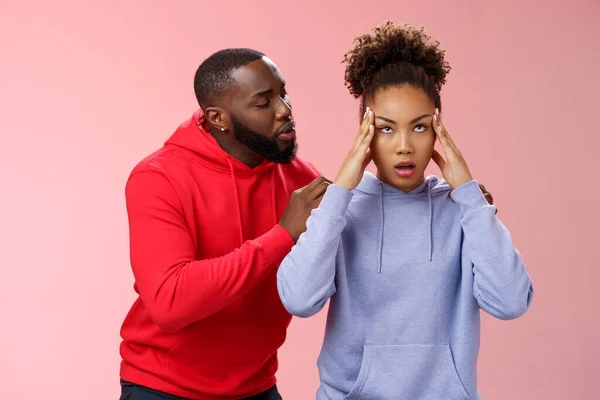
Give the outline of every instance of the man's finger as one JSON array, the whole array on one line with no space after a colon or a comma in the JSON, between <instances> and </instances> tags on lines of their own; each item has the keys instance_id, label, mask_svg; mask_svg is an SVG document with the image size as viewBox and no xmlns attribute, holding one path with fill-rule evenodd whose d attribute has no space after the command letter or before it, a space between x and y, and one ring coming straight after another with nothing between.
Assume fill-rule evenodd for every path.
<instances>
[{"instance_id":1,"label":"man's finger","mask_svg":"<svg viewBox=\"0 0 600 400\"><path fill-rule=\"evenodd\" d=\"M322 194L321 196L314 200L313 201L312 206L313 204L313 209L318 208L324 196Z\"/></svg>"},{"instance_id":2,"label":"man's finger","mask_svg":"<svg viewBox=\"0 0 600 400\"><path fill-rule=\"evenodd\" d=\"M310 191L310 198L315 199L323 195L326 191L328 187L331 183L331 181L324 181Z\"/></svg>"},{"instance_id":3,"label":"man's finger","mask_svg":"<svg viewBox=\"0 0 600 400\"><path fill-rule=\"evenodd\" d=\"M323 182L327 182L331 183L331 181L323 176L319 176L321 177L316 178L302 189L304 191L312 191L312 190Z\"/></svg>"}]
</instances>

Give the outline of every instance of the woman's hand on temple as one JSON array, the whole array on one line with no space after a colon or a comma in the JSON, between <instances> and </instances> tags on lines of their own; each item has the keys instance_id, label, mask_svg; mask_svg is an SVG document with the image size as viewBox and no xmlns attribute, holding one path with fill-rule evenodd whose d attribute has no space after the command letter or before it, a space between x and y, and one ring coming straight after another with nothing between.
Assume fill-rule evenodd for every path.
<instances>
[{"instance_id":1,"label":"woman's hand on temple","mask_svg":"<svg viewBox=\"0 0 600 400\"><path fill-rule=\"evenodd\" d=\"M346 188L351 191L357 187L361 180L365 169L372 159L369 146L374 135L374 115L371 109L367 107L361 126L353 144L344 161L333 183Z\"/></svg>"},{"instance_id":2,"label":"woman's hand on temple","mask_svg":"<svg viewBox=\"0 0 600 400\"><path fill-rule=\"evenodd\" d=\"M445 179L453 189L457 188L473 179L465 160L454 142L446 130L440 118L439 111L437 108L433 118L433 126L439 140L445 153L446 159L434 148L432 158L439 167Z\"/></svg>"}]
</instances>

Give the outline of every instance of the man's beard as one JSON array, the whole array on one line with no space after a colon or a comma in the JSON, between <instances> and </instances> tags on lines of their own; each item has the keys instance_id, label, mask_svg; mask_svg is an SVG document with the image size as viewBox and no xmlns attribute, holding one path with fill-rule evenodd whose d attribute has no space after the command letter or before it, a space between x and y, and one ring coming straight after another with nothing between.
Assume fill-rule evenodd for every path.
<instances>
[{"instance_id":1,"label":"man's beard","mask_svg":"<svg viewBox=\"0 0 600 400\"><path fill-rule=\"evenodd\" d=\"M231 116L236 139L243 144L256 153L260 155L269 161L282 164L286 164L291 162L295 158L297 150L297 145L295 137L284 150L280 150L276 137L268 138L261 134L252 130L243 124L233 116Z\"/></svg>"}]
</instances>

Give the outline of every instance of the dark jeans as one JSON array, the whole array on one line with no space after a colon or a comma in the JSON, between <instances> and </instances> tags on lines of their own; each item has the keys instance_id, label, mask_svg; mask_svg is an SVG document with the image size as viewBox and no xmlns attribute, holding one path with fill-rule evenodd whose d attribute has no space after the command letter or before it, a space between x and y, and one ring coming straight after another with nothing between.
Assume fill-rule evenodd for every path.
<instances>
[{"instance_id":1,"label":"dark jeans","mask_svg":"<svg viewBox=\"0 0 600 400\"><path fill-rule=\"evenodd\" d=\"M187 400L187 399L151 389L146 387L121 380L121 388L122 388L120 400ZM278 391L276 386L273 387L264 392L239 400L282 400L282 398Z\"/></svg>"}]
</instances>

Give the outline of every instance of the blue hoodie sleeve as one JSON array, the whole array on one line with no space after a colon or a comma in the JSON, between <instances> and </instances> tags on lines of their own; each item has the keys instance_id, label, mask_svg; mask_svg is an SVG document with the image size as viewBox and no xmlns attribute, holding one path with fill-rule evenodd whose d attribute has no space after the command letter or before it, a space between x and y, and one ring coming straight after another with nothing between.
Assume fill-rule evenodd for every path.
<instances>
[{"instance_id":1,"label":"blue hoodie sleeve","mask_svg":"<svg viewBox=\"0 0 600 400\"><path fill-rule=\"evenodd\" d=\"M473 180L455 189L451 194L454 201L459 204L462 214L461 222L464 234L464 241L463 246L466 254L473 264L474 284L474 294L481 309L500 319L507 320L517 318L524 314L531 304L534 292L531 280L519 253L514 247L510 233L495 215L496 207L488 204L480 189L477 181Z\"/></svg>"},{"instance_id":2,"label":"blue hoodie sleeve","mask_svg":"<svg viewBox=\"0 0 600 400\"><path fill-rule=\"evenodd\" d=\"M335 283L336 258L340 242L340 236L346 224L344 216L352 197L352 193L343 187L330 184L318 208L314 209L307 221L307 229L299 238L296 244L282 262L277 273L277 281L278 291L283 304L287 311L296 316L305 318L316 314L323 308L327 301L336 292Z\"/></svg>"}]
</instances>

